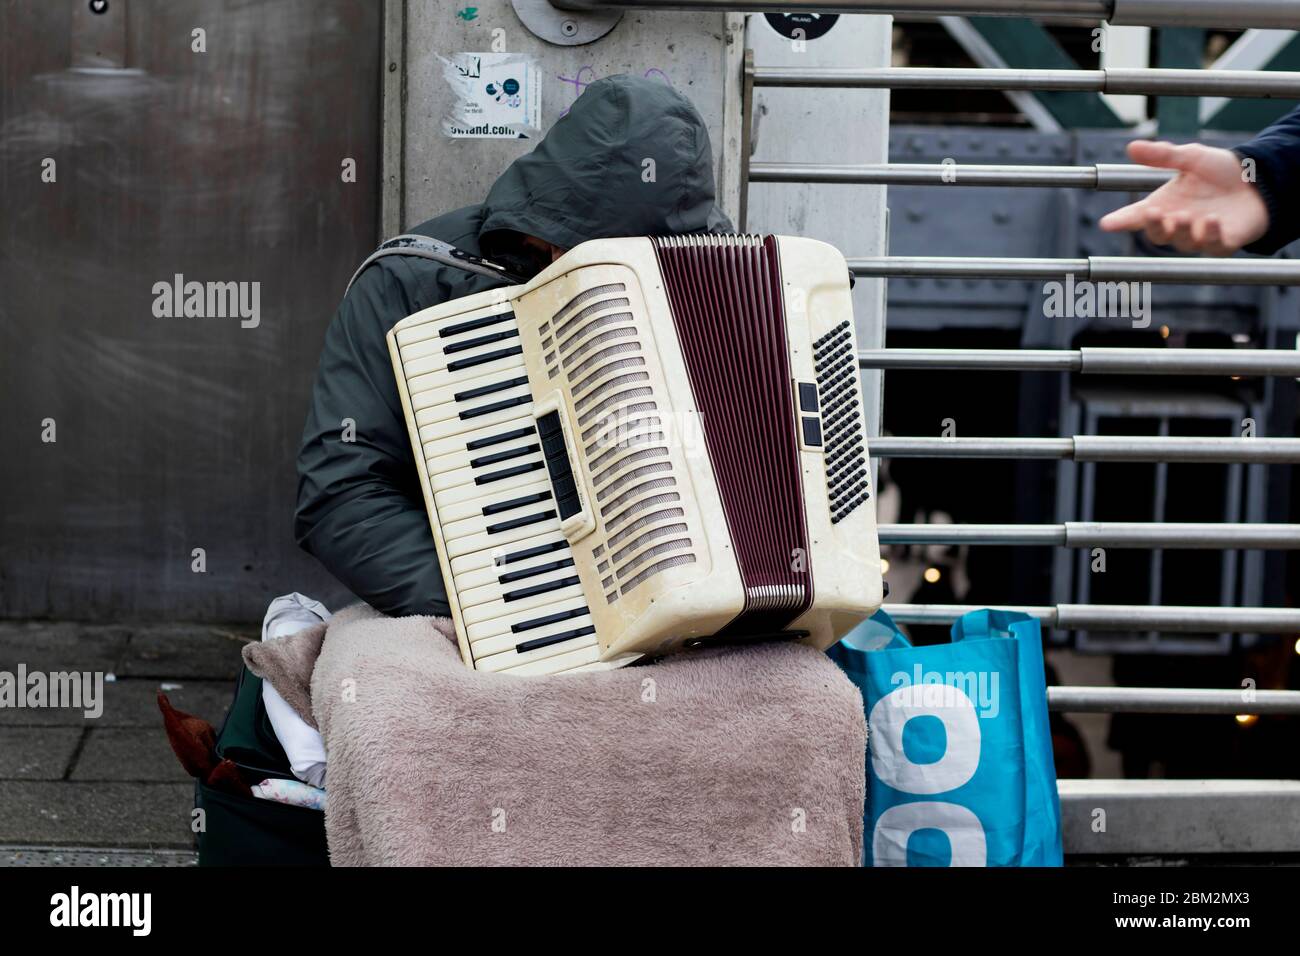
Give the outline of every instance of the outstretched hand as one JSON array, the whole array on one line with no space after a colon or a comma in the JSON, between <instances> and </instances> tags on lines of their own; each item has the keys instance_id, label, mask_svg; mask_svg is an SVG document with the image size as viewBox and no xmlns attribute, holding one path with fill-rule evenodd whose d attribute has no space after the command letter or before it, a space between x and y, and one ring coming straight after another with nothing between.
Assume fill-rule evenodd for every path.
<instances>
[{"instance_id":1,"label":"outstretched hand","mask_svg":"<svg viewBox=\"0 0 1300 956\"><path fill-rule=\"evenodd\" d=\"M1128 145L1128 154L1135 162L1152 167L1177 170L1179 175L1145 198L1102 217L1100 227L1107 232L1144 230L1153 243L1173 246L1182 252L1226 257L1266 235L1269 227L1268 210L1257 188L1248 180L1239 157L1230 150L1195 144L1178 146L1162 142L1136 141Z\"/></svg>"}]
</instances>

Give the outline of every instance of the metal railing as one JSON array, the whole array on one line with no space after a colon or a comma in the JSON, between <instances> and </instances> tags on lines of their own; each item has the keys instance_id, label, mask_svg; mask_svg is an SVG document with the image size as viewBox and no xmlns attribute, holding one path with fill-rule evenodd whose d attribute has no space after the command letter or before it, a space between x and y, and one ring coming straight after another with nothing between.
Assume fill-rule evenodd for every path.
<instances>
[{"instance_id":1,"label":"metal railing","mask_svg":"<svg viewBox=\"0 0 1300 956\"><path fill-rule=\"evenodd\" d=\"M1087 166L970 165L953 163L943 164L890 164L858 165L766 163L750 163L749 182L815 183L910 186L929 186L952 185L972 187L1046 188L1072 188L1102 191L1152 191L1177 175L1171 171L1125 164L1099 164Z\"/></svg>"},{"instance_id":2,"label":"metal railing","mask_svg":"<svg viewBox=\"0 0 1300 956\"><path fill-rule=\"evenodd\" d=\"M1172 633L1202 633L1225 632L1248 633L1300 633L1300 608L1230 608L1198 606L1094 605L1061 604L1053 606L998 606L1002 609L1027 614L1046 626L1065 630L1140 631L1166 631ZM975 605L900 604L886 604L885 609L896 622L907 624L951 624L964 615L982 609Z\"/></svg>"},{"instance_id":3,"label":"metal railing","mask_svg":"<svg viewBox=\"0 0 1300 956\"><path fill-rule=\"evenodd\" d=\"M753 87L868 89L939 89L1050 92L1086 92L1129 95L1300 99L1300 72L1167 69L1100 69L1096 70L891 67L872 69L757 67L752 70Z\"/></svg>"},{"instance_id":4,"label":"metal railing","mask_svg":"<svg viewBox=\"0 0 1300 956\"><path fill-rule=\"evenodd\" d=\"M550 0L556 8L574 10L617 9L647 9L693 11L772 12L816 12L927 16L979 16L1074 19L1092 22L1107 21L1114 25L1219 27L1229 29L1267 28L1300 29L1300 10L1293 0L738 0Z\"/></svg>"},{"instance_id":5,"label":"metal railing","mask_svg":"<svg viewBox=\"0 0 1300 956\"><path fill-rule=\"evenodd\" d=\"M1300 691L1276 690L1151 688L1147 687L1070 687L1054 686L1047 689L1048 708L1054 712L1076 713L1216 714L1225 715L1300 715Z\"/></svg>"},{"instance_id":6,"label":"metal railing","mask_svg":"<svg viewBox=\"0 0 1300 956\"><path fill-rule=\"evenodd\" d=\"M1150 282L1158 284L1242 285L1300 286L1300 260L1268 259L1124 257L1050 258L929 257L883 256L850 258L847 263L855 276L887 278L1056 279L1069 275L1090 282Z\"/></svg>"},{"instance_id":7,"label":"metal railing","mask_svg":"<svg viewBox=\"0 0 1300 956\"><path fill-rule=\"evenodd\" d=\"M1300 377L1300 351L1233 349L1101 348L1086 347L1076 350L867 349L859 351L859 367L865 369L989 370L1006 371L1056 371L1086 374L1142 375L1199 375L1237 377L1270 376Z\"/></svg>"},{"instance_id":8,"label":"metal railing","mask_svg":"<svg viewBox=\"0 0 1300 956\"><path fill-rule=\"evenodd\" d=\"M1057 524L972 524L968 525L918 524L887 524L878 526L880 544L915 545L973 545L1048 546L1078 549L1095 548L1232 549L1293 550L1300 541L1300 524L1096 522L1066 522Z\"/></svg>"},{"instance_id":9,"label":"metal railing","mask_svg":"<svg viewBox=\"0 0 1300 956\"><path fill-rule=\"evenodd\" d=\"M869 450L872 458L1034 459L1085 462L1145 462L1292 464L1300 463L1300 438L1234 438L1143 436L1079 436L1059 438L974 438L927 436L884 437L871 440Z\"/></svg>"},{"instance_id":10,"label":"metal railing","mask_svg":"<svg viewBox=\"0 0 1300 956\"><path fill-rule=\"evenodd\" d=\"M955 89L1300 99L1300 73L1144 69L1052 70L887 68L871 69L802 69L756 66L747 50L742 81L740 226L744 230L749 183L808 183L889 186L1059 188L1138 193L1158 189L1175 173L1131 165L1043 166L884 163L869 165L751 162L755 88ZM1191 781L1061 780L1060 786L1067 853L1300 852L1300 781ZM922 15L1068 17L1143 25L1300 29L1300 0L1067 0L1033 3L1010 0L860 2L677 0L573 0L582 5L699 10L860 12ZM859 353L860 369L991 370L1105 375L1300 376L1300 352L1279 350L1091 348L1051 350L866 349ZM1300 262L1271 259L1139 258L960 258L883 256L848 258L856 277L1053 280L1067 276L1098 283L1144 282L1197 285L1300 286ZM1300 439L1083 435L1049 438L881 437L869 442L872 458L992 458L1098 462L1300 464ZM1300 545L1300 524L1066 522L1057 524L881 525L878 536L883 545L1006 545L1082 549L1090 548L1290 550ZM1300 608L1064 604L1008 608L1028 614L1050 628L1075 631L1270 634L1300 634ZM1055 712L1300 716L1300 691L1086 687L1050 687L1047 706ZM978 607L898 603L885 608L901 624L947 625ZM1091 827L1099 800L1122 814L1124 826L1100 841ZM1182 825L1189 820L1205 823L1201 837L1189 838ZM1178 825L1170 825L1169 800L1180 802Z\"/></svg>"}]
</instances>

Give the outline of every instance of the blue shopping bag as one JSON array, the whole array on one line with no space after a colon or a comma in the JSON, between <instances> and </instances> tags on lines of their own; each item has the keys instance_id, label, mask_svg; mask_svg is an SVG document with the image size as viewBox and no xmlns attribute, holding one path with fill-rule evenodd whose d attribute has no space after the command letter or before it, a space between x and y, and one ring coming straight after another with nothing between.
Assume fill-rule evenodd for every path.
<instances>
[{"instance_id":1,"label":"blue shopping bag","mask_svg":"<svg viewBox=\"0 0 1300 956\"><path fill-rule=\"evenodd\" d=\"M914 648L883 610L864 622L828 652L861 690L868 719L868 773L864 844L868 866L1059 866L1062 862L1059 806L1048 719L1039 622L1021 613L985 609L967 614L952 625L952 643Z\"/></svg>"}]
</instances>

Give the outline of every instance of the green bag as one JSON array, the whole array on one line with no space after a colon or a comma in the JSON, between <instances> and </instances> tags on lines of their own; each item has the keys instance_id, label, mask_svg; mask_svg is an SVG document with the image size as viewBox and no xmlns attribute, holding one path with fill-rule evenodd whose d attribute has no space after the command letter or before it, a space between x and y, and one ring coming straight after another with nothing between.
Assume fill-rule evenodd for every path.
<instances>
[{"instance_id":1,"label":"green bag","mask_svg":"<svg viewBox=\"0 0 1300 956\"><path fill-rule=\"evenodd\" d=\"M204 829L198 834L199 866L262 865L293 866L329 866L323 812L212 789L200 781L196 783L195 806L203 811ZM271 726L262 699L262 680L244 667L238 679L234 700L218 735L216 749L217 759L230 758L237 766L246 781L255 782L268 778L294 779L288 760Z\"/></svg>"}]
</instances>

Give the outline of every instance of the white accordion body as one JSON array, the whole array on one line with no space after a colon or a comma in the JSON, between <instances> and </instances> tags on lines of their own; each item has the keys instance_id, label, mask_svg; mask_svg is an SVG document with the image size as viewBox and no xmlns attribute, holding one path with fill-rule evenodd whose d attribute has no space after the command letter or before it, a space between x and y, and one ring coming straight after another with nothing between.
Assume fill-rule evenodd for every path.
<instances>
[{"instance_id":1,"label":"white accordion body","mask_svg":"<svg viewBox=\"0 0 1300 956\"><path fill-rule=\"evenodd\" d=\"M528 675L610 667L696 645L789 636L825 649L880 606L881 572L847 266L837 249L817 241L790 237L692 236L667 239L633 238L590 241L570 251L527 284L479 293L415 313L392 328L388 341L462 655L472 668Z\"/></svg>"}]
</instances>

